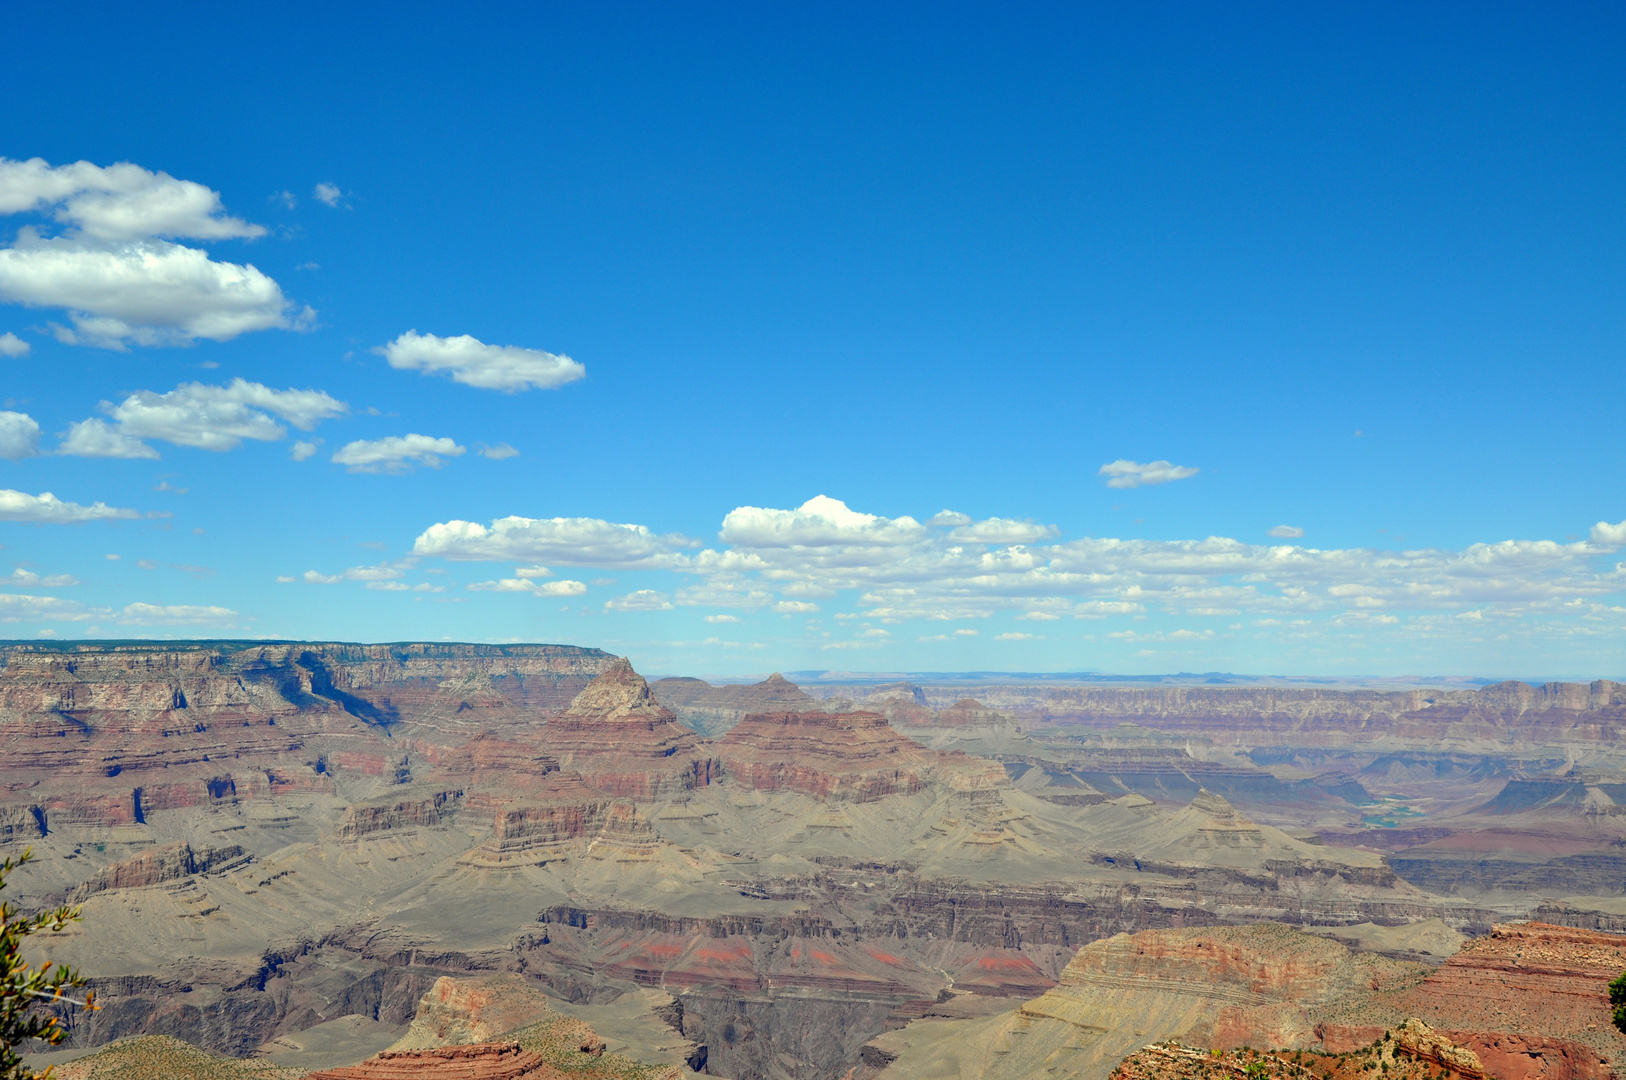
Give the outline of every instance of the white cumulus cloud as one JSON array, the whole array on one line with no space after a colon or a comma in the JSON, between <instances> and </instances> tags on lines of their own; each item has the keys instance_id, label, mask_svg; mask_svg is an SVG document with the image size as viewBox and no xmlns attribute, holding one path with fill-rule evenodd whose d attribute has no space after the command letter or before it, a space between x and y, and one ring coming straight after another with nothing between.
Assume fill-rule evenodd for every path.
<instances>
[{"instance_id":1,"label":"white cumulus cloud","mask_svg":"<svg viewBox=\"0 0 1626 1080\"><path fill-rule=\"evenodd\" d=\"M569 357L522 347L488 345L467 334L444 338L409 330L393 341L376 349L394 368L447 374L456 382L480 388L514 392L530 389L552 389L585 377L586 367Z\"/></svg>"},{"instance_id":2,"label":"white cumulus cloud","mask_svg":"<svg viewBox=\"0 0 1626 1080\"><path fill-rule=\"evenodd\" d=\"M153 172L126 162L102 168L85 161L53 168L40 157L24 161L0 159L0 215L27 212L50 212L56 221L100 240L128 240L151 236L182 237L200 239L254 238L265 235L266 228L226 215L219 194L198 183L176 179L163 172Z\"/></svg>"},{"instance_id":3,"label":"white cumulus cloud","mask_svg":"<svg viewBox=\"0 0 1626 1080\"><path fill-rule=\"evenodd\" d=\"M161 456L155 449L138 439L124 433L102 420L93 418L70 425L67 435L57 448L56 453L73 456L126 459L157 459Z\"/></svg>"},{"instance_id":4,"label":"white cumulus cloud","mask_svg":"<svg viewBox=\"0 0 1626 1080\"><path fill-rule=\"evenodd\" d=\"M1280 539L1293 539L1302 538L1305 533L1304 528L1288 525L1278 525L1267 530L1267 535Z\"/></svg>"},{"instance_id":5,"label":"white cumulus cloud","mask_svg":"<svg viewBox=\"0 0 1626 1080\"><path fill-rule=\"evenodd\" d=\"M680 534L657 535L642 525L612 523L601 519L573 518L534 519L512 516L493 521L489 527L458 519L433 525L415 540L414 554L474 561L517 561L534 560L577 566L593 566L611 569L681 566L688 560L676 552L695 543Z\"/></svg>"},{"instance_id":6,"label":"white cumulus cloud","mask_svg":"<svg viewBox=\"0 0 1626 1080\"><path fill-rule=\"evenodd\" d=\"M843 501L819 495L792 511L745 506L737 508L725 516L719 536L725 542L752 548L808 548L842 546L892 546L916 543L928 535L928 530L912 517L905 516L893 519L851 511Z\"/></svg>"},{"instance_id":7,"label":"white cumulus cloud","mask_svg":"<svg viewBox=\"0 0 1626 1080\"><path fill-rule=\"evenodd\" d=\"M1590 532L1590 536L1593 541L1602 544L1626 544L1626 520L1615 524L1600 521L1593 526Z\"/></svg>"},{"instance_id":8,"label":"white cumulus cloud","mask_svg":"<svg viewBox=\"0 0 1626 1080\"><path fill-rule=\"evenodd\" d=\"M675 606L799 613L803 604L838 605L852 597L862 615L837 609L834 617L881 621L978 619L1004 614L1033 623L1066 619L1107 622L1164 616L1250 618L1295 636L1360 626L1461 634L1493 617L1514 620L1611 619L1626 608L1606 598L1626 595L1626 566L1613 556L1626 541L1626 524L1598 523L1589 541L1507 540L1452 549L1319 549L1284 543L1254 544L1224 537L1162 540L1034 537L1041 527L1011 516L971 522L951 519L931 528L908 516L889 518L856 510L823 495L794 510L742 506L724 517L719 547L684 553L695 542L638 525L581 518L505 518L485 524L450 520L427 528L413 547L417 556L623 569L664 569L686 575L688 582L668 591L644 590ZM854 648L878 639L861 634L823 647ZM1169 642L1207 640L1196 630L1157 639ZM610 602L611 611L634 604L624 599Z\"/></svg>"},{"instance_id":9,"label":"white cumulus cloud","mask_svg":"<svg viewBox=\"0 0 1626 1080\"><path fill-rule=\"evenodd\" d=\"M279 419L303 430L347 412L349 406L320 391L291 389L280 391L238 377L224 387L190 382L164 394L144 390L130 395L120 404L101 403L112 424L95 418L73 425L58 453L99 457L158 457L157 453L138 440L154 438L185 446L220 452L236 448L245 439L274 442L287 434Z\"/></svg>"},{"instance_id":10,"label":"white cumulus cloud","mask_svg":"<svg viewBox=\"0 0 1626 1080\"><path fill-rule=\"evenodd\" d=\"M252 239L266 234L264 228L225 214L219 195L205 186L126 163L101 168L86 161L54 168L38 158L27 161L0 160L0 214L35 213L47 215L66 231L47 237L34 225L21 228L12 247L0 249L0 300L29 307L65 309L72 327L55 326L53 332L63 342L124 350L130 342L143 345L186 345L200 338L225 341L247 332L273 328L304 328L314 317L312 310L296 311L275 281L251 265L214 261L204 251L173 242L177 237L201 240Z\"/></svg>"},{"instance_id":11,"label":"white cumulus cloud","mask_svg":"<svg viewBox=\"0 0 1626 1080\"><path fill-rule=\"evenodd\" d=\"M37 455L40 432L39 424L27 414L10 411L0 411L0 458L19 460Z\"/></svg>"},{"instance_id":12,"label":"white cumulus cloud","mask_svg":"<svg viewBox=\"0 0 1626 1080\"><path fill-rule=\"evenodd\" d=\"M318 452L321 440L300 440L294 442L290 449L290 457L293 461L300 462L310 459Z\"/></svg>"},{"instance_id":13,"label":"white cumulus cloud","mask_svg":"<svg viewBox=\"0 0 1626 1080\"><path fill-rule=\"evenodd\" d=\"M403 436L392 436L374 440L357 440L347 444L332 456L331 461L348 466L350 473L386 473L397 474L410 471L415 466L438 468L442 463L442 458L461 456L467 450L450 438L437 438L414 433Z\"/></svg>"},{"instance_id":14,"label":"white cumulus cloud","mask_svg":"<svg viewBox=\"0 0 1626 1080\"><path fill-rule=\"evenodd\" d=\"M276 282L252 266L213 261L201 250L156 240L102 247L67 238L40 239L25 230L13 247L0 249L0 300L28 307L66 309L73 328L56 327L55 334L61 342L124 350L128 341L143 345L186 345L199 338L224 342L247 332L273 328L302 328L313 318L314 312L290 313L290 305Z\"/></svg>"},{"instance_id":15,"label":"white cumulus cloud","mask_svg":"<svg viewBox=\"0 0 1626 1080\"><path fill-rule=\"evenodd\" d=\"M15 358L27 355L31 350L31 345L10 331L0 335L0 356Z\"/></svg>"},{"instance_id":16,"label":"white cumulus cloud","mask_svg":"<svg viewBox=\"0 0 1626 1080\"><path fill-rule=\"evenodd\" d=\"M87 506L60 500L50 492L33 495L10 489L0 489L0 520L47 524L74 524L97 520L134 519L141 516L136 510L110 507L100 501Z\"/></svg>"},{"instance_id":17,"label":"white cumulus cloud","mask_svg":"<svg viewBox=\"0 0 1626 1080\"><path fill-rule=\"evenodd\" d=\"M1107 477L1107 487L1124 489L1153 485L1192 477L1200 471L1196 468L1175 465L1166 460L1143 463L1125 459L1120 459L1100 467L1097 474Z\"/></svg>"},{"instance_id":18,"label":"white cumulus cloud","mask_svg":"<svg viewBox=\"0 0 1626 1080\"><path fill-rule=\"evenodd\" d=\"M343 195L342 190L333 183L324 181L316 184L313 193L316 199L331 207L337 207Z\"/></svg>"},{"instance_id":19,"label":"white cumulus cloud","mask_svg":"<svg viewBox=\"0 0 1626 1080\"><path fill-rule=\"evenodd\" d=\"M974 523L963 524L950 532L950 538L962 542L998 545L1027 544L1042 540L1055 538L1059 533L1057 527L997 517Z\"/></svg>"},{"instance_id":20,"label":"white cumulus cloud","mask_svg":"<svg viewBox=\"0 0 1626 1080\"><path fill-rule=\"evenodd\" d=\"M564 579L549 581L540 581L531 577L516 577L470 584L466 588L471 591L511 592L524 593L546 598L566 597L582 595L587 591L587 586L579 581Z\"/></svg>"}]
</instances>

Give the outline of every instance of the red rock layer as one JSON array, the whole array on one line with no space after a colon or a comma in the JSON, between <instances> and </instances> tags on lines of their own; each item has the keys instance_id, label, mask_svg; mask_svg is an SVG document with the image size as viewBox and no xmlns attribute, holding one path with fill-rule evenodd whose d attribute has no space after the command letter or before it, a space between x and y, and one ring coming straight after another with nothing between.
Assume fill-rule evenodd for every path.
<instances>
[{"instance_id":1,"label":"red rock layer","mask_svg":"<svg viewBox=\"0 0 1626 1080\"><path fill-rule=\"evenodd\" d=\"M423 797L391 799L352 806L337 833L342 838L353 839L381 832L421 826L436 825L449 818L456 810L463 795L462 790L442 790Z\"/></svg>"},{"instance_id":2,"label":"red rock layer","mask_svg":"<svg viewBox=\"0 0 1626 1080\"><path fill-rule=\"evenodd\" d=\"M794 790L824 800L838 793L855 801L871 801L894 793L912 794L927 784L932 753L898 732L878 713L781 712L749 715L719 742L718 751L730 779L757 790Z\"/></svg>"},{"instance_id":3,"label":"red rock layer","mask_svg":"<svg viewBox=\"0 0 1626 1080\"><path fill-rule=\"evenodd\" d=\"M1121 934L1083 947L1062 973L1061 984L1118 984L1147 988L1190 985L1233 987L1248 994L1279 1001L1312 1002L1347 986L1352 970L1347 949L1337 943L1305 935L1272 923L1196 930L1147 930L1133 935Z\"/></svg>"},{"instance_id":4,"label":"red rock layer","mask_svg":"<svg viewBox=\"0 0 1626 1080\"><path fill-rule=\"evenodd\" d=\"M654 700L644 679L623 659L617 659L573 700L567 712L549 721L542 735L543 746L564 768L577 770L591 786L613 795L650 800L707 785L717 777L718 763L703 740L676 722L674 714Z\"/></svg>"},{"instance_id":5,"label":"red rock layer","mask_svg":"<svg viewBox=\"0 0 1626 1080\"><path fill-rule=\"evenodd\" d=\"M1536 923L1496 926L1490 934L1467 944L1409 994L1399 1006L1438 1028L1463 1036L1457 1041L1481 1054L1492 1073L1517 1079L1529 1076L1591 1076L1601 1057L1615 1063L1626 1059L1626 1040L1611 1025L1607 983L1626 970L1626 936ZM1498 1073L1490 1062L1502 1060L1509 1071Z\"/></svg>"},{"instance_id":6,"label":"red rock layer","mask_svg":"<svg viewBox=\"0 0 1626 1080\"><path fill-rule=\"evenodd\" d=\"M1456 1045L1473 1051L1482 1063L1486 1074L1499 1080L1614 1080L1615 1074L1608 1062L1594 1049L1574 1041L1535 1034L1518 1034L1509 1032L1436 1029L1437 1033ZM1324 1024L1317 1027L1316 1033L1327 1053L1342 1054L1355 1052L1381 1039L1387 1029L1374 1025L1344 1025Z\"/></svg>"},{"instance_id":7,"label":"red rock layer","mask_svg":"<svg viewBox=\"0 0 1626 1080\"><path fill-rule=\"evenodd\" d=\"M996 710L985 706L977 700L963 697L952 705L937 712L933 722L939 726L958 727L995 726L1008 723L1010 718Z\"/></svg>"},{"instance_id":8,"label":"red rock layer","mask_svg":"<svg viewBox=\"0 0 1626 1080\"><path fill-rule=\"evenodd\" d=\"M563 1080L568 1074L544 1064L540 1054L522 1050L517 1042L479 1044L420 1050L384 1051L358 1065L310 1073L305 1080Z\"/></svg>"},{"instance_id":9,"label":"red rock layer","mask_svg":"<svg viewBox=\"0 0 1626 1080\"><path fill-rule=\"evenodd\" d=\"M632 802L591 787L573 770L551 774L546 785L527 794L523 801L514 801L486 791L475 797L475 810L495 805L493 834L465 860L485 866L540 864L587 855L624 861L646 858L660 845L660 836Z\"/></svg>"},{"instance_id":10,"label":"red rock layer","mask_svg":"<svg viewBox=\"0 0 1626 1080\"><path fill-rule=\"evenodd\" d=\"M981 775L988 769L959 753L947 754L930 750L892 728L881 714L869 712L782 712L749 715L716 745L727 775L734 781L755 789L796 791L824 801L836 796L856 801L872 801L893 794L911 794L951 772Z\"/></svg>"},{"instance_id":11,"label":"red rock layer","mask_svg":"<svg viewBox=\"0 0 1626 1080\"><path fill-rule=\"evenodd\" d=\"M348 769L377 776L402 767L410 736L425 743L464 737L484 723L540 727L547 712L568 702L611 658L596 650L551 646L253 644L223 642L196 646L141 645L11 646L0 649L0 739L0 805L9 821L25 811L53 827L103 828L140 822L148 812L298 791L332 791L330 772Z\"/></svg>"}]
</instances>

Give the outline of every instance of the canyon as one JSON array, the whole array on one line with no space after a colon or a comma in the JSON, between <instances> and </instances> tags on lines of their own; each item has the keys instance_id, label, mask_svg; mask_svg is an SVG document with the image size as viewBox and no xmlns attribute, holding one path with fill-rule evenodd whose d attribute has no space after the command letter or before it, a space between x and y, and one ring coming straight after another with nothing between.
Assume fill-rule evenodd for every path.
<instances>
[{"instance_id":1,"label":"canyon","mask_svg":"<svg viewBox=\"0 0 1626 1080\"><path fill-rule=\"evenodd\" d=\"M84 967L105 1008L67 1016L76 1053L131 1039L174 1037L214 1054L382 1077L404 1069L538 1070L504 1041L525 1019L498 999L567 1011L651 1068L741 1078L942 1075L946 1055L1009 1044L976 1067L989 1077L1055 1069L1101 1080L1150 1039L1354 1054L1412 1018L1479 1058L1488 1075L1590 1079L1611 1074L1621 1048L1598 1028L1598 993L1626 916L1626 765L1615 737L1626 718L1626 688L1611 684L1420 689L791 682L782 677L721 687L682 677L646 682L623 657L574 646L197 642L2 646L0 658L0 849L39 855L7 884L24 904L83 903L85 921L49 941L49 955ZM349 1060L325 1063L289 1050L343 1030ZM1532 1021L1531 999L1570 1002ZM438 1057L451 1044L488 1048Z\"/></svg>"}]
</instances>

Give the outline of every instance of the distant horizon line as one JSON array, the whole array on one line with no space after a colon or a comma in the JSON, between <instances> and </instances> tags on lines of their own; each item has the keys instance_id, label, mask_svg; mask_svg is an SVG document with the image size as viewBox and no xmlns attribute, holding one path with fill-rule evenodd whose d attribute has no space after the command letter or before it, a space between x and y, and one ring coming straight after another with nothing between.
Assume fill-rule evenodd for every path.
<instances>
[{"instance_id":1,"label":"distant horizon line","mask_svg":"<svg viewBox=\"0 0 1626 1080\"><path fill-rule=\"evenodd\" d=\"M652 672L645 677L652 681L667 678L695 678L717 685L752 684L778 674L790 681L810 685L876 685L894 682L944 682L984 685L995 681L1072 682L1099 685L1128 684L1201 685L1290 685L1431 687L1473 689L1516 681L1535 687L1553 683L1626 682L1626 676L1567 674L1536 677L1522 676L1495 677L1468 675L1261 675L1220 671L1125 674L1089 669L1042 672L994 669L969 669L954 671L862 671L831 669L788 669L780 672L683 674ZM0 639L0 649L23 648L68 652L82 647L161 648L252 647L258 645L331 645L365 647L419 646L570 649L613 656L623 655L598 647L555 642L493 642L411 639L387 641L354 641L331 638L98 638L66 639L47 637Z\"/></svg>"}]
</instances>

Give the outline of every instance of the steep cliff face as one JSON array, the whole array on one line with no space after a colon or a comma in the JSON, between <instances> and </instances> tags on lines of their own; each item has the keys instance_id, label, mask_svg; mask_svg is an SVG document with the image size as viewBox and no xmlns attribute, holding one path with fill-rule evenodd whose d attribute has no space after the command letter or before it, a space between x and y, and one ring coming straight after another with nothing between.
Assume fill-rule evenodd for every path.
<instances>
[{"instance_id":1,"label":"steep cliff face","mask_svg":"<svg viewBox=\"0 0 1626 1080\"><path fill-rule=\"evenodd\" d=\"M1617 1066L1626 1060L1626 1039L1611 1024L1607 984L1626 970L1626 936L1536 923L1499 925L1488 935L1470 942L1404 999L1403 1007L1437 1027L1453 1031L1457 1041L1476 1050L1498 1076L1495 1066L1507 1058L1533 1056L1529 1047L1506 1036L1529 1036L1560 1043L1549 1056L1587 1058L1560 1045L1567 1042L1590 1049L1596 1057Z\"/></svg>"},{"instance_id":2,"label":"steep cliff face","mask_svg":"<svg viewBox=\"0 0 1626 1080\"><path fill-rule=\"evenodd\" d=\"M278 795L331 792L335 774L407 777L414 746L432 752L494 726L510 734L536 731L611 661L607 653L565 646L377 645L211 643L194 645L7 646L0 653L0 829L26 835L30 817L41 832L60 827L101 830L142 824L147 813Z\"/></svg>"},{"instance_id":3,"label":"steep cliff face","mask_svg":"<svg viewBox=\"0 0 1626 1080\"><path fill-rule=\"evenodd\" d=\"M995 787L1007 784L1004 769L960 754L931 751L898 732L878 713L781 712L749 715L716 745L728 777L748 787L764 791L793 790L821 800L839 797L861 802L916 792L935 780L967 787Z\"/></svg>"},{"instance_id":4,"label":"steep cliff face","mask_svg":"<svg viewBox=\"0 0 1626 1080\"><path fill-rule=\"evenodd\" d=\"M719 764L703 740L676 722L675 714L655 700L646 681L623 659L611 661L600 675L576 696L565 713L550 720L543 735L545 748L567 769L577 769L589 784L611 794L646 800L704 786L716 779Z\"/></svg>"},{"instance_id":5,"label":"steep cliff face","mask_svg":"<svg viewBox=\"0 0 1626 1080\"><path fill-rule=\"evenodd\" d=\"M70 895L70 902L80 903L92 895L110 890L147 887L184 879L199 874L222 871L248 862L249 856L241 846L233 845L195 850L189 844L182 842L159 846L107 866L88 881L76 887Z\"/></svg>"}]
</instances>

